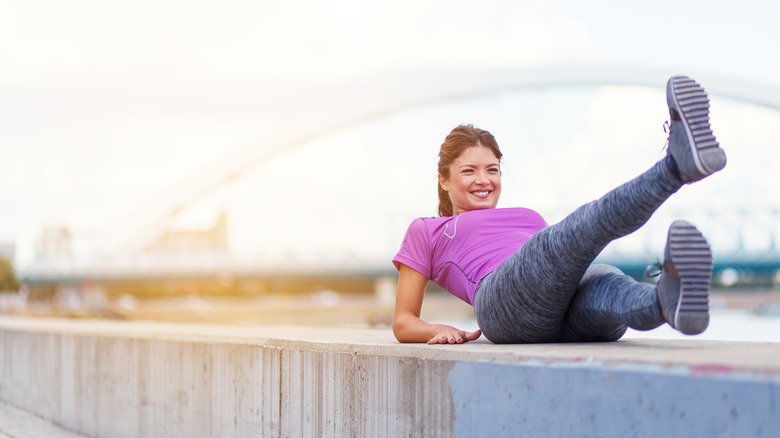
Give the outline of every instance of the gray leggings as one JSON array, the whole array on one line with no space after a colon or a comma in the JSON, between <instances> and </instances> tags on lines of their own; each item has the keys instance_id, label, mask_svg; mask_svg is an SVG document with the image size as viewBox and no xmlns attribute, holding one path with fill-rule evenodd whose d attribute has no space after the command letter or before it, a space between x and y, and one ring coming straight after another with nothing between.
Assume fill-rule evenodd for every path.
<instances>
[{"instance_id":1,"label":"gray leggings","mask_svg":"<svg viewBox=\"0 0 780 438\"><path fill-rule=\"evenodd\" d=\"M683 184L671 174L667 160L662 160L638 177L616 188L597 200L580 207L560 222L543 229L479 283L474 304L478 325L489 340L496 343L612 341L619 339L629 327L647 331L665 322L660 313L655 286L637 282L614 267L605 265L591 265L596 256L613 240L631 233L647 222L655 210Z\"/></svg>"}]
</instances>

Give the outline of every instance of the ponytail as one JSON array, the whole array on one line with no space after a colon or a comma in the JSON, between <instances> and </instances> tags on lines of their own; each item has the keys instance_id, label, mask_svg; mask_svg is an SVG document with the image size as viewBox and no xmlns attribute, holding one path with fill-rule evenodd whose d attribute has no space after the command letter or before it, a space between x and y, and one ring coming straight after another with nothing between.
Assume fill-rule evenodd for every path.
<instances>
[{"instance_id":1,"label":"ponytail","mask_svg":"<svg viewBox=\"0 0 780 438\"><path fill-rule=\"evenodd\" d=\"M442 188L437 180L439 202L438 207L438 216L453 216L453 206L450 198L449 197L449 193Z\"/></svg>"}]
</instances>

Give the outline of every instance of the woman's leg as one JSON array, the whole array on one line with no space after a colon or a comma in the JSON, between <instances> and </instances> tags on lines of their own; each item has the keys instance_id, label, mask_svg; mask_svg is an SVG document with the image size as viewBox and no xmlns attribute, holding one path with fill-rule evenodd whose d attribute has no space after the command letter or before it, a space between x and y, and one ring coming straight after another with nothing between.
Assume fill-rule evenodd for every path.
<instances>
[{"instance_id":1,"label":"woman's leg","mask_svg":"<svg viewBox=\"0 0 780 438\"><path fill-rule=\"evenodd\" d=\"M562 221L541 231L481 282L475 296L475 308L478 324L487 338L494 342L548 342L562 340L562 321L582 277L589 265L610 241L633 232L646 222L655 210L684 183L694 182L722 169L726 163L726 157L712 133L709 123L709 102L705 92L696 82L686 77L672 77L667 84L667 99L671 121L667 157L639 176L613 190L598 200L580 207ZM679 305L690 297L692 288L683 284L673 269L662 302L667 296L680 298L660 306L688 316L699 311L698 296L694 293L694 304ZM689 245L699 245L703 238L698 231L693 243L683 243L677 253L679 258L684 258ZM685 276L699 277L705 273L706 262ZM683 331L694 333L707 325L703 322ZM693 248L699 258L699 249Z\"/></svg>"},{"instance_id":2,"label":"woman's leg","mask_svg":"<svg viewBox=\"0 0 780 438\"><path fill-rule=\"evenodd\" d=\"M475 310L479 326L489 340L499 343L530 342L555 342L561 340L563 318L586 270L608 243L636 230L647 221L660 205L681 187L682 182L673 175L671 159L662 160L638 177L616 188L597 200L580 207L560 222L539 232L491 274L483 279L475 296Z\"/></svg>"},{"instance_id":3,"label":"woman's leg","mask_svg":"<svg viewBox=\"0 0 780 438\"><path fill-rule=\"evenodd\" d=\"M638 282L622 273L617 267L606 265L590 265L577 288L563 321L562 340L566 342L593 342L616 341L630 328L638 330L648 330L656 328L666 322L661 312L657 293L654 285Z\"/></svg>"}]
</instances>

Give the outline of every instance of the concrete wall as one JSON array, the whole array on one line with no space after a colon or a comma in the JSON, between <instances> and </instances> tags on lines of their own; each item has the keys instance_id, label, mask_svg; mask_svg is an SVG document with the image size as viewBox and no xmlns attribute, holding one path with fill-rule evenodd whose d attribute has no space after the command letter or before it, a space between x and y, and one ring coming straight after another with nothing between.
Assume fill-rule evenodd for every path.
<instances>
[{"instance_id":1,"label":"concrete wall","mask_svg":"<svg viewBox=\"0 0 780 438\"><path fill-rule=\"evenodd\" d=\"M780 344L753 344L633 340L609 344L534 345L498 346L483 341L459 346L398 345L388 330L295 328L291 327L245 328L201 325L64 321L0 317L0 400L43 417L64 428L92 436L120 437L127 436L516 436L780 436Z\"/></svg>"}]
</instances>

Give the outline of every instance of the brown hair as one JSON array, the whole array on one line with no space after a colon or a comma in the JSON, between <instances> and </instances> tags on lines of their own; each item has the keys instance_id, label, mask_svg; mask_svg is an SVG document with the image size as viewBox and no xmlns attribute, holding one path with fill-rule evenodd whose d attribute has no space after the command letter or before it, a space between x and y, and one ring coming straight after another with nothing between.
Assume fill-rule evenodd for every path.
<instances>
[{"instance_id":1,"label":"brown hair","mask_svg":"<svg viewBox=\"0 0 780 438\"><path fill-rule=\"evenodd\" d=\"M445 139L440 148L438 166L438 174L446 179L450 177L449 171L451 164L468 148L476 146L487 147L500 161L502 154L494 137L490 132L469 125L459 125L450 132ZM438 195L439 199L438 212L439 216L453 216L453 207L448 192L442 188L437 179Z\"/></svg>"}]
</instances>

